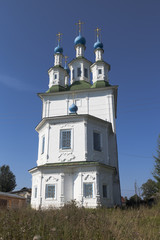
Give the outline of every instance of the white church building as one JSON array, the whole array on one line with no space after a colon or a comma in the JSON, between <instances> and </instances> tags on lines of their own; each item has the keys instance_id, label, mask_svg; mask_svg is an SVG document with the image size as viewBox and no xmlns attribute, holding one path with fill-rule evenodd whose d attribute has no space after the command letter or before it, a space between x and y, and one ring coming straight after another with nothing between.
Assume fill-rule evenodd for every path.
<instances>
[{"instance_id":1,"label":"white church building","mask_svg":"<svg viewBox=\"0 0 160 240\"><path fill-rule=\"evenodd\" d=\"M42 119L36 128L39 136L38 155L37 166L29 170L32 175L32 191L31 204L34 209L53 207L60 207L73 200L80 206L89 207L94 208L98 206L103 206L110 207L121 204L121 200L119 174L116 133L116 127L115 123L117 107L117 90L118 86L113 86L109 84L108 73L110 69L110 65L103 60L103 45L100 40L99 29L97 29L97 41L94 45L95 61L94 63L85 58L86 41L79 28L79 34L74 41L76 56L67 66L65 60L65 68L62 64L63 54L63 49L60 44L60 34L58 34L58 45L54 50L54 66L49 69L49 89L47 92L38 94L42 101Z\"/></svg>"}]
</instances>

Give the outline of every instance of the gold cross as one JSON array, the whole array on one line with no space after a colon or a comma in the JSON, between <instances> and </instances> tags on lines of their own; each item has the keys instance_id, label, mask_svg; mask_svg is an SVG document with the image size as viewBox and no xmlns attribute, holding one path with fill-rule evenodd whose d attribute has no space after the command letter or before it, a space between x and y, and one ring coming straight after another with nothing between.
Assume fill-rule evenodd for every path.
<instances>
[{"instance_id":1,"label":"gold cross","mask_svg":"<svg viewBox=\"0 0 160 240\"><path fill-rule=\"evenodd\" d=\"M58 44L60 42L61 38L61 37L63 34L59 32L57 35L56 33L56 35L58 39Z\"/></svg>"},{"instance_id":2,"label":"gold cross","mask_svg":"<svg viewBox=\"0 0 160 240\"><path fill-rule=\"evenodd\" d=\"M78 23L75 24L78 25L79 31L80 34L82 27L81 25L85 23L83 21L82 23L79 19Z\"/></svg>"},{"instance_id":3,"label":"gold cross","mask_svg":"<svg viewBox=\"0 0 160 240\"><path fill-rule=\"evenodd\" d=\"M65 65L67 62L68 56L63 57L65 58Z\"/></svg>"},{"instance_id":4,"label":"gold cross","mask_svg":"<svg viewBox=\"0 0 160 240\"><path fill-rule=\"evenodd\" d=\"M95 30L97 33L97 39L100 35L100 33L101 29L97 27Z\"/></svg>"}]
</instances>

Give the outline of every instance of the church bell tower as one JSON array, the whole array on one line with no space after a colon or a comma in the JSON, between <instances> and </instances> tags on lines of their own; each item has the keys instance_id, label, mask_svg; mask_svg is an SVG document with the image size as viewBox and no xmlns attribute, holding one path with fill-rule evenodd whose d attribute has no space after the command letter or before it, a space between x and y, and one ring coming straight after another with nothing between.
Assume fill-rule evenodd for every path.
<instances>
[{"instance_id":1,"label":"church bell tower","mask_svg":"<svg viewBox=\"0 0 160 240\"><path fill-rule=\"evenodd\" d=\"M119 87L110 85L108 75L111 66L103 60L104 49L100 34L100 29L96 28L97 36L97 40L94 45L95 61L94 63L89 60L85 57L86 40L82 35L82 22L78 21L78 36L74 39L75 54L75 58L67 64L67 56L65 56L65 65L63 68L63 50L61 40L61 33L57 33L57 45L54 50L54 66L49 69L49 88L46 92L37 94L42 101L42 119L36 128L39 138L37 165L28 171L32 174L32 195L31 204L34 209L54 207L60 207L70 201L75 200L79 206L94 208L98 206L103 206L110 207L121 204L119 174L116 131L117 91Z\"/></svg>"}]
</instances>

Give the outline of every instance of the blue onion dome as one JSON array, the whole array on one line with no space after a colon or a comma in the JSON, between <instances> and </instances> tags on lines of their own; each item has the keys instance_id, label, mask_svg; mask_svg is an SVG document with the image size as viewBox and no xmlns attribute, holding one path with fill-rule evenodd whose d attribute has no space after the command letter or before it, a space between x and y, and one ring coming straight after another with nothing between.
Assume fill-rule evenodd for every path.
<instances>
[{"instance_id":1,"label":"blue onion dome","mask_svg":"<svg viewBox=\"0 0 160 240\"><path fill-rule=\"evenodd\" d=\"M85 38L81 36L81 34L79 34L79 36L76 37L74 41L74 43L75 45L80 44L84 45L85 47L86 42Z\"/></svg>"},{"instance_id":2,"label":"blue onion dome","mask_svg":"<svg viewBox=\"0 0 160 240\"><path fill-rule=\"evenodd\" d=\"M72 114L77 112L78 108L74 103L69 107L70 114L71 112Z\"/></svg>"},{"instance_id":3,"label":"blue onion dome","mask_svg":"<svg viewBox=\"0 0 160 240\"><path fill-rule=\"evenodd\" d=\"M63 52L63 48L59 46L59 43L57 47L55 47L54 52L55 54L58 53L62 54Z\"/></svg>"},{"instance_id":4,"label":"blue onion dome","mask_svg":"<svg viewBox=\"0 0 160 240\"><path fill-rule=\"evenodd\" d=\"M94 45L94 49L103 49L103 43L99 41L99 38L98 38L96 43Z\"/></svg>"}]
</instances>

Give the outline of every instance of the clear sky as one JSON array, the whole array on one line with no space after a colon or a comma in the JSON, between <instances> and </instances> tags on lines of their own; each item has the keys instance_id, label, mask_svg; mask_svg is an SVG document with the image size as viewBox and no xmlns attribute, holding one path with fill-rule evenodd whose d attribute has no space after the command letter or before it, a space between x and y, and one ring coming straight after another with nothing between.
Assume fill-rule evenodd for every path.
<instances>
[{"instance_id":1,"label":"clear sky","mask_svg":"<svg viewBox=\"0 0 160 240\"><path fill-rule=\"evenodd\" d=\"M158 135L160 134L160 19L160 0L83 0L79 1L73 0L63 0L59 1L51 0L0 0L0 115L0 165L8 164L16 177L18 190L23 187L31 187L31 176L27 171L36 165L38 146L38 135L35 131L35 127L41 119L42 103L35 93L44 92L48 89L48 69L53 66L53 54L56 43L56 33L63 32L62 44L65 55L69 56L69 61L75 58L74 41L76 34L76 23L79 19L84 22L83 34L87 42L85 55L90 61L94 61L93 45L96 39L94 30L98 25L102 30L102 41L104 45L104 60L111 64L111 70L109 76L111 85L119 85L118 97L117 130L120 175L122 195L130 196L134 194L134 184L136 180L138 188L151 177L154 163L153 157L156 153Z\"/></svg>"}]
</instances>

